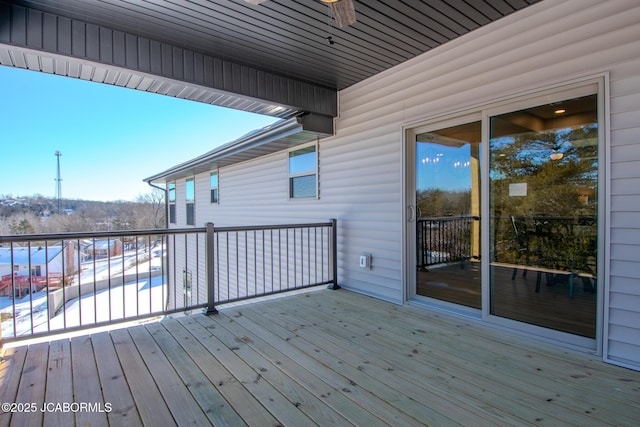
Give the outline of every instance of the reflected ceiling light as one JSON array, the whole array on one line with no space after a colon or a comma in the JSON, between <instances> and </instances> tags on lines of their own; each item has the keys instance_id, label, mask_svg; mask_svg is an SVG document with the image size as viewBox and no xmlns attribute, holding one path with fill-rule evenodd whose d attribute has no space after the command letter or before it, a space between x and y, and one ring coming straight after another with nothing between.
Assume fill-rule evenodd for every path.
<instances>
[{"instance_id":1,"label":"reflected ceiling light","mask_svg":"<svg viewBox=\"0 0 640 427\"><path fill-rule=\"evenodd\" d=\"M559 160L563 158L563 153L559 152L555 149L554 149L552 154L550 156L551 159L554 160Z\"/></svg>"},{"instance_id":2,"label":"reflected ceiling light","mask_svg":"<svg viewBox=\"0 0 640 427\"><path fill-rule=\"evenodd\" d=\"M558 109L553 112L556 114L562 114L566 112L566 109Z\"/></svg>"},{"instance_id":3,"label":"reflected ceiling light","mask_svg":"<svg viewBox=\"0 0 640 427\"><path fill-rule=\"evenodd\" d=\"M326 3L334 3L340 0L320 0L321 2Z\"/></svg>"}]
</instances>

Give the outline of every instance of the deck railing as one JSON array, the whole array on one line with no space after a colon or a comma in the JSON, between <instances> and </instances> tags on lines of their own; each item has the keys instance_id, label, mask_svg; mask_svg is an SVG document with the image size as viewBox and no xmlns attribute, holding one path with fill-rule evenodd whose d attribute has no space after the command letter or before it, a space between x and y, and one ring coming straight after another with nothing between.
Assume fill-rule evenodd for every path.
<instances>
[{"instance_id":1,"label":"deck railing","mask_svg":"<svg viewBox=\"0 0 640 427\"><path fill-rule=\"evenodd\" d=\"M325 223L216 228L211 224L198 228L0 236L3 264L9 271L2 271L0 286L2 342L107 325L202 308L209 313L215 313L217 304L236 301L319 285L328 285L337 289L336 239L336 220Z\"/></svg>"},{"instance_id":2,"label":"deck railing","mask_svg":"<svg viewBox=\"0 0 640 427\"><path fill-rule=\"evenodd\" d=\"M436 217L420 218L416 221L417 231L417 263L418 267L423 267L440 264L458 262L467 260L472 257L471 236L471 232L474 221L479 221L480 217L470 216L462 216L458 217Z\"/></svg>"}]
</instances>

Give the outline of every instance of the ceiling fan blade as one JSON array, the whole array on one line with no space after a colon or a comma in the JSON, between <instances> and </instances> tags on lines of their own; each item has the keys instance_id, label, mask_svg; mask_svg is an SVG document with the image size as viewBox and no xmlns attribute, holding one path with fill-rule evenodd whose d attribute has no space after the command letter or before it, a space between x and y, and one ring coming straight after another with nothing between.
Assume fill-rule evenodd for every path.
<instances>
[{"instance_id":1,"label":"ceiling fan blade","mask_svg":"<svg viewBox=\"0 0 640 427\"><path fill-rule=\"evenodd\" d=\"M337 26L340 28L353 24L357 21L356 17L355 8L353 0L341 0L328 4L331 9Z\"/></svg>"}]
</instances>

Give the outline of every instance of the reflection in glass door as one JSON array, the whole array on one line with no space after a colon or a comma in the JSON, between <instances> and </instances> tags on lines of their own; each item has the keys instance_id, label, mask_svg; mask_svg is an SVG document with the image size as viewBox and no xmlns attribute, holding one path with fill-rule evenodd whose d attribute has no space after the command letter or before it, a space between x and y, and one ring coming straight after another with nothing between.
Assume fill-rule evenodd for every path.
<instances>
[{"instance_id":1,"label":"reflection in glass door","mask_svg":"<svg viewBox=\"0 0 640 427\"><path fill-rule=\"evenodd\" d=\"M481 309L480 238L480 157L481 121L417 134L415 144L415 199L415 222L417 266L416 283L416 294L470 307Z\"/></svg>"},{"instance_id":2,"label":"reflection in glass door","mask_svg":"<svg viewBox=\"0 0 640 427\"><path fill-rule=\"evenodd\" d=\"M590 338L596 337L597 217L598 142L597 97L592 95L495 116L490 119L489 167L490 183L490 314Z\"/></svg>"}]
</instances>

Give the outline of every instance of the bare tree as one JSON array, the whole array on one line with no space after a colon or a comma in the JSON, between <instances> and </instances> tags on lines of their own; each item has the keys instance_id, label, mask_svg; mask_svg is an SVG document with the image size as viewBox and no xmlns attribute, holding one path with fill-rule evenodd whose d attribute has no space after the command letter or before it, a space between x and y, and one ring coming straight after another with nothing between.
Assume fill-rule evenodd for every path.
<instances>
[{"instance_id":1,"label":"bare tree","mask_svg":"<svg viewBox=\"0 0 640 427\"><path fill-rule=\"evenodd\" d=\"M133 217L136 229L152 229L165 228L166 224L165 217L165 191L155 188L148 193L139 195L135 198L136 203L134 206Z\"/></svg>"}]
</instances>

